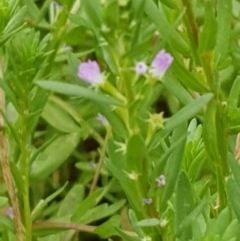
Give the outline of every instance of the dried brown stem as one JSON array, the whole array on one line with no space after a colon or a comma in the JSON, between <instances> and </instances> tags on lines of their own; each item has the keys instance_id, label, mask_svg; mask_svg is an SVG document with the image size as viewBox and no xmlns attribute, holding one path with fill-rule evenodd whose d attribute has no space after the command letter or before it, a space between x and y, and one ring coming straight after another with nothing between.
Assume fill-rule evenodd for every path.
<instances>
[{"instance_id":1,"label":"dried brown stem","mask_svg":"<svg viewBox=\"0 0 240 241\"><path fill-rule=\"evenodd\" d=\"M101 170L103 163L104 158L106 150L106 146L107 140L110 134L110 131L107 127L107 132L105 140L102 146L102 148L100 152L100 157L98 162L97 165L94 177L92 182L91 185L89 193L89 195L93 192L97 185L98 180L100 176Z\"/></svg>"},{"instance_id":2,"label":"dried brown stem","mask_svg":"<svg viewBox=\"0 0 240 241\"><path fill-rule=\"evenodd\" d=\"M235 158L239 163L240 161L240 133L238 133L235 146Z\"/></svg>"},{"instance_id":3,"label":"dried brown stem","mask_svg":"<svg viewBox=\"0 0 240 241\"><path fill-rule=\"evenodd\" d=\"M53 228L66 229L70 229L84 232L88 232L90 233L94 232L95 228L96 228L95 226L85 225L81 225L74 223L69 223L55 222L51 222L45 221L47 222L37 222L33 224L33 228L35 229L48 228Z\"/></svg>"},{"instance_id":4,"label":"dried brown stem","mask_svg":"<svg viewBox=\"0 0 240 241\"><path fill-rule=\"evenodd\" d=\"M61 229L70 229L83 232L93 233L97 227L98 226L84 225L73 223L53 222L45 221L43 222L35 222L33 225L33 229L37 230L38 229L54 228ZM122 230L125 233L130 236L135 237L136 237L136 235L135 233L130 231Z\"/></svg>"},{"instance_id":5,"label":"dried brown stem","mask_svg":"<svg viewBox=\"0 0 240 241\"><path fill-rule=\"evenodd\" d=\"M19 241L23 241L23 229L21 220L21 216L20 212L19 203L14 183L12 174L10 168L9 152L8 139L6 134L4 130L4 119L2 115L0 115L0 161L3 175L3 179L7 188L11 206L12 206L14 215L13 219L16 230L16 240ZM5 96L4 92L0 88L0 113L4 113L5 109ZM1 62L0 64L0 81L2 81L1 74L2 76Z\"/></svg>"}]
</instances>

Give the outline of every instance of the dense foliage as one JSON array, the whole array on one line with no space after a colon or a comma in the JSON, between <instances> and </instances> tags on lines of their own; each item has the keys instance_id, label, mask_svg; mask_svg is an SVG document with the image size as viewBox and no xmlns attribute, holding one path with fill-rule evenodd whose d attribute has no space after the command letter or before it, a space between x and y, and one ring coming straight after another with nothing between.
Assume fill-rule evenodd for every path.
<instances>
[{"instance_id":1,"label":"dense foliage","mask_svg":"<svg viewBox=\"0 0 240 241\"><path fill-rule=\"evenodd\" d=\"M169 241L173 240L184 241L229 241L240 240L240 134L240 110L239 105L240 83L239 70L240 64L240 0L58 0L0 0L0 7L0 175L0 241L75 241L80 240Z\"/></svg>"}]
</instances>

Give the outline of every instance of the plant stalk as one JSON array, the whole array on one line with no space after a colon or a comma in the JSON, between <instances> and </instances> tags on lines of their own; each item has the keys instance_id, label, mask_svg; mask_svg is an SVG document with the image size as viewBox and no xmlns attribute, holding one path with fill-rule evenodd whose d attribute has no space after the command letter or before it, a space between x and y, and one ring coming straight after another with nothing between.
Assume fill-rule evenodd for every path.
<instances>
[{"instance_id":1,"label":"plant stalk","mask_svg":"<svg viewBox=\"0 0 240 241\"><path fill-rule=\"evenodd\" d=\"M13 210L13 221L15 226L16 232L16 240L19 241L23 241L23 228L21 218L20 207L18 197L16 192L14 180L13 176L11 172L10 164L9 149L8 142L8 138L5 132L5 130L3 114L5 111L5 96L4 92L0 89L0 111L3 115L0 115L0 160L3 176L4 181L7 188L8 194L10 201L11 206ZM1 64L0 67L0 80L3 81L2 78Z\"/></svg>"}]
</instances>

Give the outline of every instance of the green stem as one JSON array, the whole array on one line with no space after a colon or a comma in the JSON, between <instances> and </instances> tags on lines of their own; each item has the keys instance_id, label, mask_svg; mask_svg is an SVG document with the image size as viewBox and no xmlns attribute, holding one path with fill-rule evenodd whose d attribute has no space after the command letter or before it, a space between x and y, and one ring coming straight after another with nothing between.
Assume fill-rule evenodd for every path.
<instances>
[{"instance_id":1,"label":"green stem","mask_svg":"<svg viewBox=\"0 0 240 241\"><path fill-rule=\"evenodd\" d=\"M22 127L21 136L21 148L20 165L21 171L23 178L23 186L24 191L22 199L23 199L23 212L25 231L25 241L31 241L32 239L32 223L31 214L29 190L29 184L30 162L29 143L28 122L28 101L29 100L25 99L22 106L23 110L21 114L20 126Z\"/></svg>"},{"instance_id":2,"label":"green stem","mask_svg":"<svg viewBox=\"0 0 240 241\"><path fill-rule=\"evenodd\" d=\"M217 96L217 90L218 88L216 79L214 74L213 73L211 64L212 62L212 52L205 52L201 57L201 62L204 72L205 75L208 83L209 89L215 93Z\"/></svg>"},{"instance_id":3,"label":"green stem","mask_svg":"<svg viewBox=\"0 0 240 241\"><path fill-rule=\"evenodd\" d=\"M189 0L182 0L183 5L186 7L186 15L185 22L187 29L188 35L190 40L192 52L194 56L195 60L197 64L201 61L200 60L199 56L197 52L198 42L198 30L196 22L194 16L191 4Z\"/></svg>"},{"instance_id":4,"label":"green stem","mask_svg":"<svg viewBox=\"0 0 240 241\"><path fill-rule=\"evenodd\" d=\"M219 198L219 202L220 210L225 207L226 207L227 203L227 199L225 181L225 176L229 175L229 172L227 162L228 145L227 124L225 120L226 113L224 109L224 106L222 106L218 104L216 114L216 122L217 144L218 152L219 156L217 169L218 169L218 179Z\"/></svg>"},{"instance_id":5,"label":"green stem","mask_svg":"<svg viewBox=\"0 0 240 241\"><path fill-rule=\"evenodd\" d=\"M102 145L100 152L100 156L95 173L92 183L90 188L89 195L93 192L97 185L98 180L100 176L102 167L103 165L104 157L105 157L107 141L111 133L110 127L109 129L107 126L107 133L103 144Z\"/></svg>"},{"instance_id":6,"label":"green stem","mask_svg":"<svg viewBox=\"0 0 240 241\"><path fill-rule=\"evenodd\" d=\"M134 100L135 95L134 94L132 83L133 85L132 81L133 81L132 77L128 75L128 72L123 70L121 74L121 80L123 81L124 85L125 94L127 98L129 104L130 103Z\"/></svg>"},{"instance_id":7,"label":"green stem","mask_svg":"<svg viewBox=\"0 0 240 241\"><path fill-rule=\"evenodd\" d=\"M215 170L216 179L218 196L217 205L218 211L221 211L227 204L227 199L225 183L224 178L225 180L226 171L225 171L227 159L227 136L225 132L226 128L226 124L222 120L224 114L219 109L217 98L216 96L214 101L213 99L208 105L206 112L205 121L204 125L205 131L204 135L205 147L210 160L212 161L212 166Z\"/></svg>"}]
</instances>

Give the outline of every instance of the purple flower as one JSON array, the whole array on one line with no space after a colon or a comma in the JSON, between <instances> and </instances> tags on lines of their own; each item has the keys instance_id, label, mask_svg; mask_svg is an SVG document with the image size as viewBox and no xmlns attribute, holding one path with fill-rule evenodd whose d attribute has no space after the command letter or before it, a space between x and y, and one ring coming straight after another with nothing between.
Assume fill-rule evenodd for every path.
<instances>
[{"instance_id":1,"label":"purple flower","mask_svg":"<svg viewBox=\"0 0 240 241\"><path fill-rule=\"evenodd\" d=\"M107 125L108 123L108 119L107 121L106 117L101 114L98 114L96 118L96 119L102 123L103 125Z\"/></svg>"},{"instance_id":2,"label":"purple flower","mask_svg":"<svg viewBox=\"0 0 240 241\"><path fill-rule=\"evenodd\" d=\"M102 83L104 79L103 75L101 74L99 66L97 62L95 61L89 60L86 62L84 62L79 65L78 70L78 77L87 82L93 85L98 85Z\"/></svg>"},{"instance_id":3,"label":"purple flower","mask_svg":"<svg viewBox=\"0 0 240 241\"><path fill-rule=\"evenodd\" d=\"M13 216L13 211L12 207L7 207L6 209L5 207L4 213L5 215L12 219L13 219L14 215Z\"/></svg>"},{"instance_id":4,"label":"purple flower","mask_svg":"<svg viewBox=\"0 0 240 241\"><path fill-rule=\"evenodd\" d=\"M149 205L152 204L153 200L152 198L144 198L144 200L143 200L145 204Z\"/></svg>"},{"instance_id":5,"label":"purple flower","mask_svg":"<svg viewBox=\"0 0 240 241\"><path fill-rule=\"evenodd\" d=\"M161 50L155 57L151 65L151 74L155 77L162 78L167 70L169 68L173 61L173 57L168 53L164 51L166 50Z\"/></svg>"},{"instance_id":6,"label":"purple flower","mask_svg":"<svg viewBox=\"0 0 240 241\"><path fill-rule=\"evenodd\" d=\"M166 180L165 175L161 174L163 175L161 175L157 178L155 180L157 184L158 187L164 186L166 184Z\"/></svg>"},{"instance_id":7,"label":"purple flower","mask_svg":"<svg viewBox=\"0 0 240 241\"><path fill-rule=\"evenodd\" d=\"M137 62L135 66L135 70L137 74L141 75L146 73L148 67L147 66L145 63L146 62Z\"/></svg>"}]
</instances>

